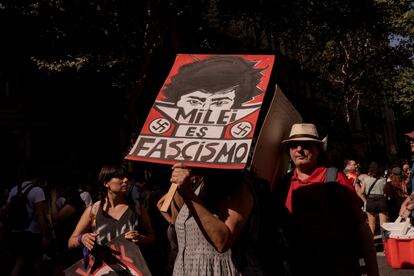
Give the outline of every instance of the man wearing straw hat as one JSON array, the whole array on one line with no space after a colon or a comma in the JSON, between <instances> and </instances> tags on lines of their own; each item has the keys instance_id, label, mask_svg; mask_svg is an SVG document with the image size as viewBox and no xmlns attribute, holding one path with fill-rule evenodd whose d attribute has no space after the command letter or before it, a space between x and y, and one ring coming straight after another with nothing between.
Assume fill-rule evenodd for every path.
<instances>
[{"instance_id":1,"label":"man wearing straw hat","mask_svg":"<svg viewBox=\"0 0 414 276\"><path fill-rule=\"evenodd\" d=\"M289 138L281 142L288 151L295 168L276 187L276 194L279 204L279 214L278 218L281 222L281 230L284 234L287 256L293 275L361 275L359 260L360 256L364 259L368 275L379 275L375 249L372 234L366 222L366 218L360 207L358 198L351 184L343 173L335 168L326 168L323 163L324 147L323 142L319 137L316 126L308 123L300 123L292 126Z\"/></svg>"}]
</instances>

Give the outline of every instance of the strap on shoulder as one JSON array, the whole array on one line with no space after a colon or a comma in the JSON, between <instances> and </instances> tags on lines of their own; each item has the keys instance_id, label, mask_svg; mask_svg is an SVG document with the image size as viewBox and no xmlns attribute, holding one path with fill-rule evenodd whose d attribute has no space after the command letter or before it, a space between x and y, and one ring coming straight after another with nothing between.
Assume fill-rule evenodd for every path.
<instances>
[{"instance_id":1,"label":"strap on shoulder","mask_svg":"<svg viewBox=\"0 0 414 276\"><path fill-rule=\"evenodd\" d=\"M34 184L29 184L28 187L27 186L23 193L24 196L26 197L28 194L35 186Z\"/></svg>"},{"instance_id":2,"label":"strap on shoulder","mask_svg":"<svg viewBox=\"0 0 414 276\"><path fill-rule=\"evenodd\" d=\"M91 208L90 212L90 216L92 221L95 220L98 210L100 206L100 201L98 201L94 203Z\"/></svg>"},{"instance_id":3,"label":"strap on shoulder","mask_svg":"<svg viewBox=\"0 0 414 276\"><path fill-rule=\"evenodd\" d=\"M32 182L23 182L18 185L17 186L17 194L21 194L22 193L26 196L31 189L35 186ZM26 183L28 184L23 188L23 184ZM24 189L24 193L23 191Z\"/></svg>"},{"instance_id":4,"label":"strap on shoulder","mask_svg":"<svg viewBox=\"0 0 414 276\"><path fill-rule=\"evenodd\" d=\"M338 170L336 167L328 167L326 173L326 182L336 182L337 178Z\"/></svg>"},{"instance_id":5,"label":"strap on shoulder","mask_svg":"<svg viewBox=\"0 0 414 276\"><path fill-rule=\"evenodd\" d=\"M375 180L370 187L366 195L369 196L373 188L379 179L380 178L376 178Z\"/></svg>"}]
</instances>

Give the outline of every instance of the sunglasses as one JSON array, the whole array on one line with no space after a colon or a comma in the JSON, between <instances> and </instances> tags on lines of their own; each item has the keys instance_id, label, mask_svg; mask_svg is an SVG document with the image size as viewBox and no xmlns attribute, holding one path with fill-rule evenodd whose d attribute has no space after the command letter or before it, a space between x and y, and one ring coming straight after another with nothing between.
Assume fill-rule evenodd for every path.
<instances>
[{"instance_id":1,"label":"sunglasses","mask_svg":"<svg viewBox=\"0 0 414 276\"><path fill-rule=\"evenodd\" d=\"M315 145L315 143L306 141L296 141L294 142L289 142L288 145L289 148L298 148L296 147L301 146L302 149L308 149L313 145Z\"/></svg>"}]
</instances>

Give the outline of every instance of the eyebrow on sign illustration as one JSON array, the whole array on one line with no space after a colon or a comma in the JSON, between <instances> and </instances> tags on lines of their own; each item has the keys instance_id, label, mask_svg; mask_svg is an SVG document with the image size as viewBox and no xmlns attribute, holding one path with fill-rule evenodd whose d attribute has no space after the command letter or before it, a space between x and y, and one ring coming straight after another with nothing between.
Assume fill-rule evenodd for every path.
<instances>
[{"instance_id":1,"label":"eyebrow on sign illustration","mask_svg":"<svg viewBox=\"0 0 414 276\"><path fill-rule=\"evenodd\" d=\"M206 101L206 98L202 98L195 96L188 96L187 100L188 99L194 99L204 102Z\"/></svg>"},{"instance_id":2,"label":"eyebrow on sign illustration","mask_svg":"<svg viewBox=\"0 0 414 276\"><path fill-rule=\"evenodd\" d=\"M231 100L231 98L229 97L221 97L219 98L214 98L210 100L212 101L216 101L227 100Z\"/></svg>"}]
</instances>

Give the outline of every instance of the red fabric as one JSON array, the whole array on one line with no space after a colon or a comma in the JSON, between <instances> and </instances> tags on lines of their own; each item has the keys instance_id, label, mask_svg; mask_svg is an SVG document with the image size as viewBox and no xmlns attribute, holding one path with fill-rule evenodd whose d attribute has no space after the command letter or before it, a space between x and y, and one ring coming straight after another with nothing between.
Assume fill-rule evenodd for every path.
<instances>
[{"instance_id":1,"label":"red fabric","mask_svg":"<svg viewBox=\"0 0 414 276\"><path fill-rule=\"evenodd\" d=\"M291 213L295 213L292 209L292 195L295 190L312 185L319 184L326 182L326 174L327 168L323 167L318 167L308 178L304 180L300 180L297 174L297 170L295 169L292 176L290 188L287 195L286 202L286 207ZM345 187L349 190L351 194L352 202L350 202L350 209L355 217L356 218L361 221L365 220L364 214L360 208L360 204L359 199L352 185L348 179L342 172L338 171L336 182Z\"/></svg>"},{"instance_id":2,"label":"red fabric","mask_svg":"<svg viewBox=\"0 0 414 276\"><path fill-rule=\"evenodd\" d=\"M351 184L355 183L355 180L357 176L355 172L348 172L347 171L346 176Z\"/></svg>"}]
</instances>

